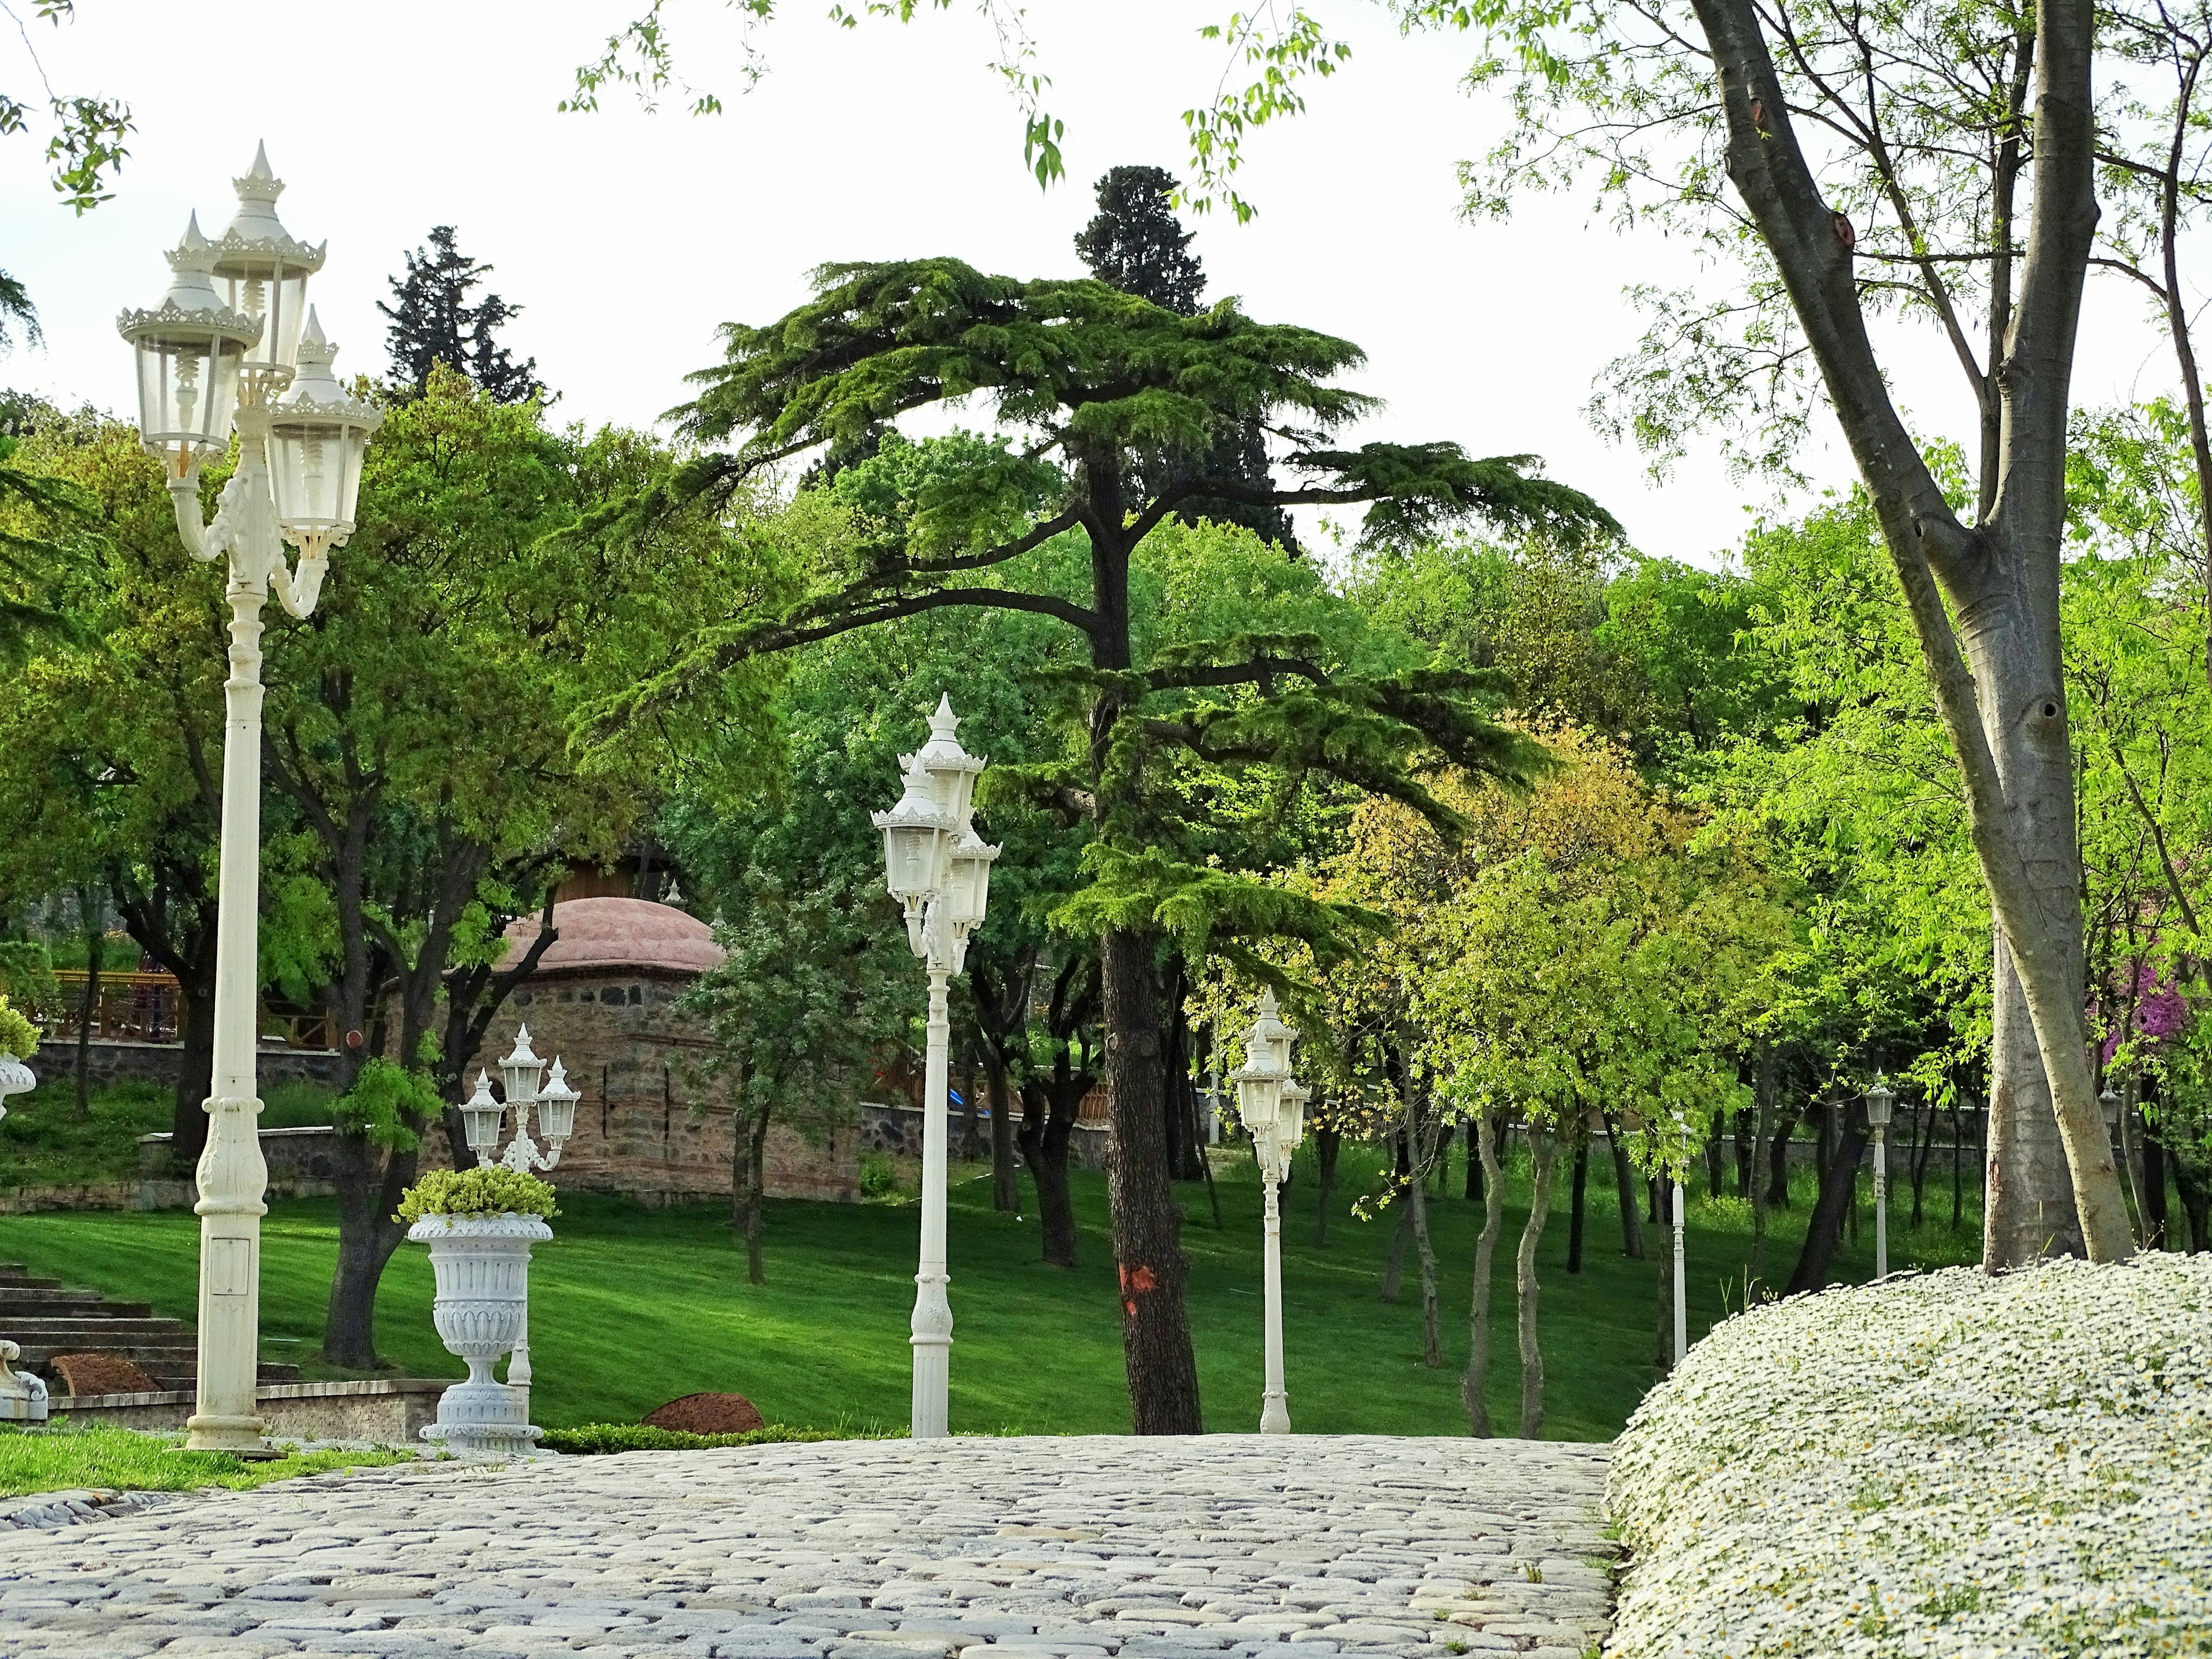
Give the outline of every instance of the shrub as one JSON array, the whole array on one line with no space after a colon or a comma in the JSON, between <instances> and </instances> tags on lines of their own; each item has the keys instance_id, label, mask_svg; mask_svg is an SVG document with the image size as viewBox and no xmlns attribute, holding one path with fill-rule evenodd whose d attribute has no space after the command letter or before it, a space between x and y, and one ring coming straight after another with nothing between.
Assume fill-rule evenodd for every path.
<instances>
[{"instance_id":1,"label":"shrub","mask_svg":"<svg viewBox=\"0 0 2212 1659\"><path fill-rule=\"evenodd\" d=\"M547 1431L540 1443L544 1448L565 1454L585 1455L610 1455L640 1450L683 1450L789 1443L808 1443L889 1437L868 1433L805 1429L775 1424L744 1432L705 1434L632 1424L594 1424Z\"/></svg>"},{"instance_id":2,"label":"shrub","mask_svg":"<svg viewBox=\"0 0 2212 1659\"><path fill-rule=\"evenodd\" d=\"M27 1059L36 1052L39 1042L39 1032L27 1018L12 1006L4 993L0 993L0 1053L11 1054L20 1059Z\"/></svg>"},{"instance_id":3,"label":"shrub","mask_svg":"<svg viewBox=\"0 0 2212 1659\"><path fill-rule=\"evenodd\" d=\"M864 1197L880 1198L896 1195L900 1188L897 1167L893 1158L882 1152L872 1152L864 1155L860 1161L860 1188Z\"/></svg>"},{"instance_id":4,"label":"shrub","mask_svg":"<svg viewBox=\"0 0 2212 1659\"><path fill-rule=\"evenodd\" d=\"M434 1170L427 1173L403 1195L395 1220L411 1224L427 1214L477 1217L513 1214L548 1218L557 1215L555 1189L545 1182L499 1165L462 1171Z\"/></svg>"}]
</instances>

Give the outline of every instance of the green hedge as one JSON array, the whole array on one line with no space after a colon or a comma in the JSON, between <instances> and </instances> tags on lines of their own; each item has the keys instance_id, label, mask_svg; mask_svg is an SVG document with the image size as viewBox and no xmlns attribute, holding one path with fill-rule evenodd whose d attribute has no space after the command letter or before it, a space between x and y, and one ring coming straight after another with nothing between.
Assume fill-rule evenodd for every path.
<instances>
[{"instance_id":1,"label":"green hedge","mask_svg":"<svg viewBox=\"0 0 2212 1659\"><path fill-rule=\"evenodd\" d=\"M705 1434L632 1424L593 1424L546 1431L540 1443L542 1448L568 1455L595 1455L654 1449L697 1449L787 1443L893 1437L878 1432L815 1430L774 1425L750 1431Z\"/></svg>"}]
</instances>

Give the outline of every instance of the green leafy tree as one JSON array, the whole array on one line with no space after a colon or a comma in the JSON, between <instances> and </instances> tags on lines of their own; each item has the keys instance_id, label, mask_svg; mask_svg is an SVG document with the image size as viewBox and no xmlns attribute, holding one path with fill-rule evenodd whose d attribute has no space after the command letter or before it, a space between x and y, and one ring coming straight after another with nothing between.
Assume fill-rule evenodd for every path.
<instances>
[{"instance_id":1,"label":"green leafy tree","mask_svg":"<svg viewBox=\"0 0 2212 1659\"><path fill-rule=\"evenodd\" d=\"M1609 532L1613 523L1586 495L1534 474L1526 458L1470 459L1452 444L1370 444L1352 452L1302 442L1279 465L1307 483L1273 491L1207 479L1133 500L1124 489L1134 456L1152 447L1200 447L1253 417L1280 434L1329 429L1368 410L1370 400L1331 383L1359 357L1351 344L1297 327L1258 324L1228 304L1186 318L1091 280L1016 282L944 258L824 268L814 300L768 328L728 325L726 361L698 374L701 394L684 414L689 435L736 448L701 458L686 483L710 497L769 465L947 398L977 393L1033 446L926 492L902 536L860 538L811 575L806 597L777 613L733 616L599 715L601 732L619 731L726 666L872 625L950 606L1017 611L1054 618L1074 631L1090 659L1073 692L1085 743L1080 766L1027 779L1033 790L1091 820L1090 882L1061 922L1099 935L1116 1161L1111 1176L1125 1352L1135 1427L1141 1432L1195 1432L1200 1423L1163 1122L1157 949L1170 931L1194 953L1208 941L1333 927L1335 921L1268 884L1180 862L1153 844L1147 777L1185 758L1233 774L1267 769L1294 780L1330 778L1428 803L1417 775L1437 760L1509 772L1526 764L1526 747L1481 714L1462 677L1423 672L1370 675L1312 662L1299 642L1238 636L1187 643L1140 665L1131 620L1136 550L1187 501L1205 494L1264 505L1367 503L1372 538L1410 538L1462 517ZM1069 532L1087 545L1080 586L1064 592L1017 585L1016 561ZM1065 478L1051 512L1021 510L1035 457L1054 457Z\"/></svg>"},{"instance_id":2,"label":"green leafy tree","mask_svg":"<svg viewBox=\"0 0 2212 1659\"><path fill-rule=\"evenodd\" d=\"M780 1122L811 1139L824 1139L853 1121L854 1109L888 1045L907 1030L915 987L896 907L879 884L837 880L795 892L757 866L744 872L735 890L725 893L715 933L727 958L702 975L687 996L687 1005L704 1016L715 1048L708 1072L723 1079L732 1109L732 1221L744 1237L750 1282L765 1282L763 1248L766 1144L771 1125Z\"/></svg>"}]
</instances>

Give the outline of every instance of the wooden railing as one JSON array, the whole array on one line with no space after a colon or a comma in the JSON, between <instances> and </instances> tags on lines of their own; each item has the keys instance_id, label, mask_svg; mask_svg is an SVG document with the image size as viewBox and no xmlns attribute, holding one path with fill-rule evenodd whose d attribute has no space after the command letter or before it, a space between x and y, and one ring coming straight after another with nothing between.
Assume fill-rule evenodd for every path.
<instances>
[{"instance_id":1,"label":"wooden railing","mask_svg":"<svg viewBox=\"0 0 2212 1659\"><path fill-rule=\"evenodd\" d=\"M181 1001L178 980L168 973L102 971L90 1034L94 1041L172 1042L180 1041ZM276 1040L290 1048L327 1049L334 1047L334 1032L329 1016L320 1012L275 1010L263 1006L258 1026L264 1042ZM73 1042L77 1038L88 974L83 970L57 970L53 975L60 990L57 1003L43 1022L48 1042Z\"/></svg>"}]
</instances>

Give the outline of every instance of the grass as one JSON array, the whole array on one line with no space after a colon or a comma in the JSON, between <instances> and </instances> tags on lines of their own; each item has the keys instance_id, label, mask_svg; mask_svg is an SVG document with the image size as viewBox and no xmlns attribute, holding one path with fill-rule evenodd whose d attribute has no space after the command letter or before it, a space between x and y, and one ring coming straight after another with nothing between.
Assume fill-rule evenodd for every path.
<instances>
[{"instance_id":1,"label":"grass","mask_svg":"<svg viewBox=\"0 0 2212 1659\"><path fill-rule=\"evenodd\" d=\"M745 1283L743 1253L719 1205L652 1211L620 1200L564 1193L555 1241L538 1249L532 1276L532 1419L549 1427L635 1419L672 1398L699 1389L744 1392L771 1422L863 1431L902 1429L911 1387L908 1334L918 1211L896 1197L858 1205L772 1202L766 1224L767 1284ZM1422 1365L1418 1276L1410 1260L1401 1302L1385 1305L1376 1293L1397 1212L1363 1223L1349 1210L1380 1171L1374 1149L1347 1147L1327 1248L1312 1244L1315 1183L1309 1154L1285 1204L1285 1362L1292 1420L1304 1432L1464 1433L1458 1389L1466 1354L1468 1268L1481 1210L1455 1196L1431 1202L1441 1286L1445 1365ZM1075 1172L1081 1266L1065 1271L1039 1262L1036 1223L992 1212L987 1170L956 1165L951 1202L953 1426L960 1431L1124 1432L1127 1413L1103 1176ZM1624 1259L1608 1170L1592 1167L1585 1272L1566 1275L1565 1176L1540 1259L1550 1437L1610 1438L1654 1379L1657 1263ZM1226 1230L1213 1229L1203 1186L1182 1186L1191 1273L1188 1297L1207 1428L1242 1431L1255 1426L1261 1389L1261 1190L1248 1156L1224 1152L1218 1161ZM195 1314L198 1218L187 1212L0 1216L0 1255L190 1321ZM330 1200L276 1202L264 1224L264 1358L314 1364L337 1237ZM1687 1235L1689 1314L1693 1338L1741 1302L1750 1222L1741 1200L1692 1199ZM385 1357L408 1376L460 1376L431 1327L432 1273L422 1246L405 1244L386 1269L378 1306L377 1340ZM1497 1273L1490 1409L1501 1427L1517 1423L1518 1371L1512 1336L1511 1246L1526 1210L1524 1158L1518 1159ZM1940 1220L1917 1233L1893 1227L1893 1266L1972 1261L1978 1254L1978 1216L1951 1234L1946 1193ZM1786 1279L1810 1207L1810 1176L1801 1170L1795 1209L1777 1213L1766 1258L1769 1282ZM1871 1212L1834 1276L1871 1275ZM1655 1258L1666 1233L1648 1228Z\"/></svg>"},{"instance_id":2,"label":"grass","mask_svg":"<svg viewBox=\"0 0 2212 1659\"><path fill-rule=\"evenodd\" d=\"M223 1454L183 1451L183 1435L155 1435L106 1426L60 1425L45 1428L0 1425L0 1497L89 1488L171 1491L258 1486L271 1481L344 1468L414 1461L412 1454L328 1450L252 1462Z\"/></svg>"},{"instance_id":3,"label":"grass","mask_svg":"<svg viewBox=\"0 0 2212 1659\"><path fill-rule=\"evenodd\" d=\"M130 1079L93 1092L85 1115L76 1113L70 1045L62 1043L42 1048L33 1065L42 1079L40 1088L27 1096L13 1097L6 1118L0 1121L0 1188L103 1183L135 1179L140 1174L138 1137L173 1127L174 1091L169 1085ZM305 1079L272 1083L264 1092L262 1127L271 1128L327 1125L331 1121L332 1091Z\"/></svg>"}]
</instances>

